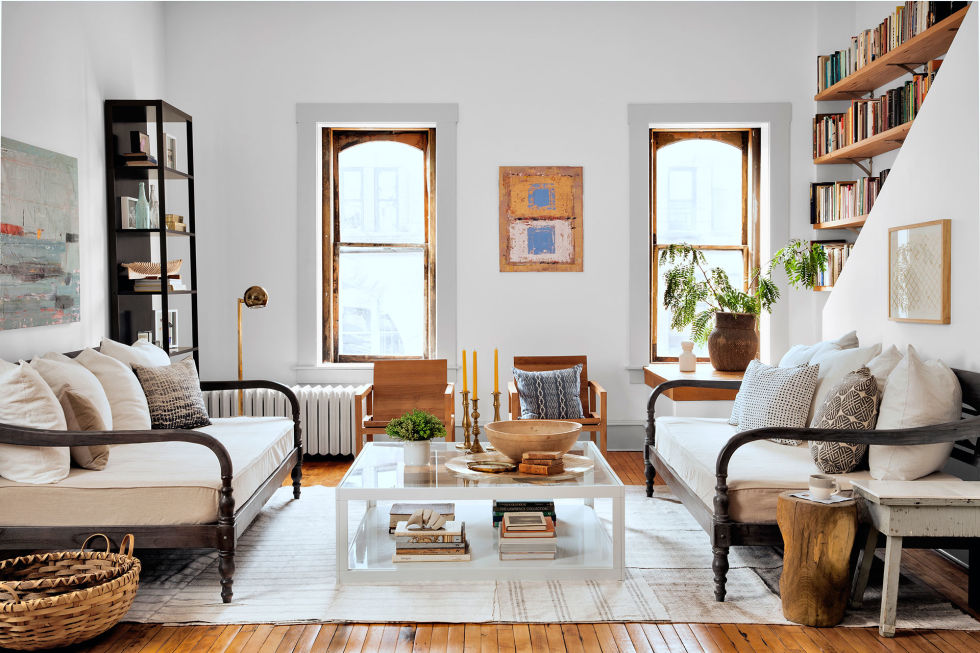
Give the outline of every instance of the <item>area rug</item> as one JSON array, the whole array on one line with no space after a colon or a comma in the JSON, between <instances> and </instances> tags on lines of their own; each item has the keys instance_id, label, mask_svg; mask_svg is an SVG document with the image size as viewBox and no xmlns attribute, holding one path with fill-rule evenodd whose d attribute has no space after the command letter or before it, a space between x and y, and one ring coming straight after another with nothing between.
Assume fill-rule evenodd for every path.
<instances>
[{"instance_id":1,"label":"area rug","mask_svg":"<svg viewBox=\"0 0 980 653\"><path fill-rule=\"evenodd\" d=\"M736 547L731 550L726 602L714 602L709 539L678 501L660 487L653 498L647 498L640 487L627 487L626 579L622 581L541 581L530 578L520 581L429 583L409 585L335 585L334 489L318 486L303 489L302 500L292 501L291 488L279 489L238 543L233 603L220 603L216 551L138 551L144 565L140 590L126 620L145 623L188 624L340 622L591 622L620 621L785 624L777 591L782 558L772 547ZM903 576L898 605L898 628L980 629L980 624L918 581ZM869 587L863 610L849 612L843 626L877 626L880 595L876 587ZM606 503L600 500L596 505L601 515Z\"/></svg>"}]
</instances>

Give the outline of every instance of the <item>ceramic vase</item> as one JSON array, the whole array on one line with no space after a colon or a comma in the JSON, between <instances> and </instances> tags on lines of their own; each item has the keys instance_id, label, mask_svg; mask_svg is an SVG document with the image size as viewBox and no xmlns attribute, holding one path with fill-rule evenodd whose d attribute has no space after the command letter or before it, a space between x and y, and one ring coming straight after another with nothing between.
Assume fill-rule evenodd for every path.
<instances>
[{"instance_id":1,"label":"ceramic vase","mask_svg":"<svg viewBox=\"0 0 980 653\"><path fill-rule=\"evenodd\" d=\"M146 196L145 189L145 183L140 182L135 213L135 223L134 228L139 229L146 229L150 228L149 217L149 203Z\"/></svg>"},{"instance_id":2,"label":"ceramic vase","mask_svg":"<svg viewBox=\"0 0 980 653\"><path fill-rule=\"evenodd\" d=\"M156 229L160 227L159 210L159 204L156 195L155 186L150 186L149 205L149 228Z\"/></svg>"},{"instance_id":3,"label":"ceramic vase","mask_svg":"<svg viewBox=\"0 0 980 653\"><path fill-rule=\"evenodd\" d=\"M404 461L406 466L423 466L428 464L430 455L430 440L423 440L421 441L408 441L404 442Z\"/></svg>"},{"instance_id":4,"label":"ceramic vase","mask_svg":"<svg viewBox=\"0 0 980 653\"><path fill-rule=\"evenodd\" d=\"M694 343L690 341L682 341L681 344L682 352L679 356L679 372L696 372L697 358L693 351Z\"/></svg>"},{"instance_id":5,"label":"ceramic vase","mask_svg":"<svg viewBox=\"0 0 980 653\"><path fill-rule=\"evenodd\" d=\"M759 336L756 330L756 316L748 313L737 313L717 312L715 316L715 327L708 339L709 358L713 367L719 371L744 371L758 352Z\"/></svg>"}]
</instances>

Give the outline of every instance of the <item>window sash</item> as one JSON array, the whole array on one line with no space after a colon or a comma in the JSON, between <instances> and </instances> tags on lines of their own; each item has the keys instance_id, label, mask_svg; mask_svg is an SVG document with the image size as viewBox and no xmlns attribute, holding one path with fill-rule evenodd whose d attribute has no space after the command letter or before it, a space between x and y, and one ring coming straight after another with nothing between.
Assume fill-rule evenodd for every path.
<instances>
[{"instance_id":1,"label":"window sash","mask_svg":"<svg viewBox=\"0 0 980 653\"><path fill-rule=\"evenodd\" d=\"M323 285L322 342L323 362L367 362L391 359L430 359L435 353L435 129L418 129L322 128L323 177L322 186L324 257L322 264ZM360 248L381 251L405 248L423 251L423 317L423 354L416 356L374 354L368 355L340 354L340 307L339 300L340 254L342 248ZM340 240L339 159L340 152L350 147L371 141L394 141L423 150L425 170L424 214L425 224L425 241L420 243L386 242L356 242Z\"/></svg>"}]
</instances>

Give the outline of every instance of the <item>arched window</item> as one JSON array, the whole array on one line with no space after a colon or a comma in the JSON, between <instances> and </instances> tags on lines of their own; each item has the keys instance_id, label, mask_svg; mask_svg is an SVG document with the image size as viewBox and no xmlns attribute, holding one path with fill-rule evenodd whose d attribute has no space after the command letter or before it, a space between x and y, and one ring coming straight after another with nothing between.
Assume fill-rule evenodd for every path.
<instances>
[{"instance_id":1,"label":"arched window","mask_svg":"<svg viewBox=\"0 0 980 653\"><path fill-rule=\"evenodd\" d=\"M689 333L674 332L670 327L670 315L663 307L663 286L658 268L659 249L665 245L686 242L703 250L712 266L725 269L733 285L745 285L751 263L749 216L749 144L751 131L747 129L719 130L652 130L651 135L651 310L651 361L676 360L681 350L680 342L689 338ZM698 356L707 360L706 346L694 349Z\"/></svg>"},{"instance_id":2,"label":"arched window","mask_svg":"<svg viewBox=\"0 0 980 653\"><path fill-rule=\"evenodd\" d=\"M393 358L428 358L434 350L434 165L432 149L435 130L364 130L324 128L323 203L324 261L323 331L325 359L331 363Z\"/></svg>"}]
</instances>

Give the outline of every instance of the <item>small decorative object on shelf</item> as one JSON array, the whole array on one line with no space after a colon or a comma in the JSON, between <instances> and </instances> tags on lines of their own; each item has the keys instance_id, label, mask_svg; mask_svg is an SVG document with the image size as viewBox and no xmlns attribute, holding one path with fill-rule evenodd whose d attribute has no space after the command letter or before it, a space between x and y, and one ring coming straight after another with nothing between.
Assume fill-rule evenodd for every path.
<instances>
[{"instance_id":1,"label":"small decorative object on shelf","mask_svg":"<svg viewBox=\"0 0 980 653\"><path fill-rule=\"evenodd\" d=\"M548 476L560 474L565 471L563 461L563 453L559 451L530 451L523 454L522 461L518 467L520 472L528 474Z\"/></svg>"},{"instance_id":2,"label":"small decorative object on shelf","mask_svg":"<svg viewBox=\"0 0 980 653\"><path fill-rule=\"evenodd\" d=\"M137 220L137 199L132 197L122 196L120 199L120 225L122 229L132 229L136 228Z\"/></svg>"},{"instance_id":3,"label":"small decorative object on shelf","mask_svg":"<svg viewBox=\"0 0 980 653\"><path fill-rule=\"evenodd\" d=\"M149 204L145 192L145 185L141 182L139 185L138 196L136 204L136 212L135 228L140 229L148 229L150 224L149 219Z\"/></svg>"},{"instance_id":4,"label":"small decorative object on shelf","mask_svg":"<svg viewBox=\"0 0 980 653\"><path fill-rule=\"evenodd\" d=\"M159 204L156 194L156 191L155 187L151 185L150 187L149 204L149 228L156 229L160 227Z\"/></svg>"},{"instance_id":5,"label":"small decorative object on shelf","mask_svg":"<svg viewBox=\"0 0 980 653\"><path fill-rule=\"evenodd\" d=\"M678 359L679 363L679 371L684 372L692 372L696 371L697 361L697 357L693 352L694 342L685 340L681 342L682 353L680 354Z\"/></svg>"},{"instance_id":6,"label":"small decorative object on shelf","mask_svg":"<svg viewBox=\"0 0 980 653\"><path fill-rule=\"evenodd\" d=\"M393 439L404 441L404 459L406 465L420 466L429 464L430 451L429 440L446 436L446 431L444 425L436 416L422 410L413 410L389 422L385 429L386 434Z\"/></svg>"},{"instance_id":7,"label":"small decorative object on shelf","mask_svg":"<svg viewBox=\"0 0 980 653\"><path fill-rule=\"evenodd\" d=\"M183 232L187 232L187 226L182 215L167 213L165 217L165 228L171 231Z\"/></svg>"},{"instance_id":8,"label":"small decorative object on shelf","mask_svg":"<svg viewBox=\"0 0 980 653\"><path fill-rule=\"evenodd\" d=\"M137 340L146 342L153 343L153 336L152 332L148 331L139 331L137 334Z\"/></svg>"},{"instance_id":9,"label":"small decorative object on shelf","mask_svg":"<svg viewBox=\"0 0 980 653\"><path fill-rule=\"evenodd\" d=\"M389 533L393 533L399 521L407 521L417 511L427 509L442 516L447 521L451 521L455 519L455 507L453 503L433 503L429 504L403 503L396 503L392 505L389 514Z\"/></svg>"},{"instance_id":10,"label":"small decorative object on shelf","mask_svg":"<svg viewBox=\"0 0 980 653\"><path fill-rule=\"evenodd\" d=\"M150 136L146 133L134 130L130 132L130 153L137 154L150 155Z\"/></svg>"},{"instance_id":11,"label":"small decorative object on shelf","mask_svg":"<svg viewBox=\"0 0 980 653\"><path fill-rule=\"evenodd\" d=\"M175 169L177 168L176 160L177 158L177 146L176 139L174 136L164 133L166 153L165 160L165 164L168 168Z\"/></svg>"},{"instance_id":12,"label":"small decorative object on shelf","mask_svg":"<svg viewBox=\"0 0 980 653\"><path fill-rule=\"evenodd\" d=\"M469 561L471 558L465 532L465 522L453 520L446 522L438 529L422 528L409 528L407 520L397 523L393 534L395 543L395 552L392 558L392 562L421 562L434 561L438 562Z\"/></svg>"},{"instance_id":13,"label":"small decorative object on shelf","mask_svg":"<svg viewBox=\"0 0 980 653\"><path fill-rule=\"evenodd\" d=\"M161 274L161 267L159 263L140 261L122 263L121 266L127 270L127 278L134 279L159 278ZM170 276L179 274L182 266L182 259L175 259L167 261L167 275Z\"/></svg>"},{"instance_id":14,"label":"small decorative object on shelf","mask_svg":"<svg viewBox=\"0 0 980 653\"><path fill-rule=\"evenodd\" d=\"M166 332L168 335L169 348L174 349L178 346L178 311L171 308L168 312L168 318L166 324ZM156 325L155 338L155 343L160 347L164 341L164 335L162 311L156 309L154 312Z\"/></svg>"},{"instance_id":15,"label":"small decorative object on shelf","mask_svg":"<svg viewBox=\"0 0 980 653\"><path fill-rule=\"evenodd\" d=\"M440 530L446 525L447 519L438 511L428 508L421 508L414 511L405 522L407 530Z\"/></svg>"}]
</instances>

